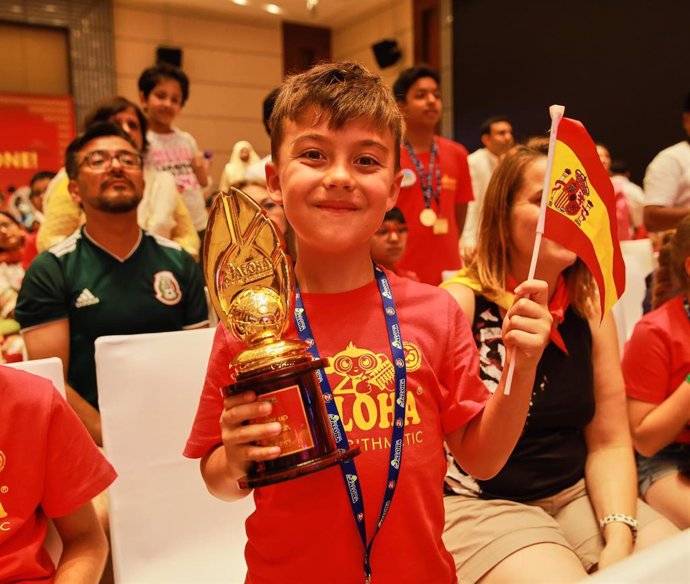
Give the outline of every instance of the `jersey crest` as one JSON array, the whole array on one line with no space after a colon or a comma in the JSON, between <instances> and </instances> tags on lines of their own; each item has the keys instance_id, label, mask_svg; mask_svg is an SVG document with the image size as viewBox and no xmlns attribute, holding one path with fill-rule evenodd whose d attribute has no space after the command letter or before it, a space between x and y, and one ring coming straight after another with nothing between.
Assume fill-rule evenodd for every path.
<instances>
[{"instance_id":1,"label":"jersey crest","mask_svg":"<svg viewBox=\"0 0 690 584\"><path fill-rule=\"evenodd\" d=\"M153 285L155 296L157 300L164 304L171 306L178 304L182 298L182 292L179 284L172 272L167 271L160 271L154 274Z\"/></svg>"}]
</instances>

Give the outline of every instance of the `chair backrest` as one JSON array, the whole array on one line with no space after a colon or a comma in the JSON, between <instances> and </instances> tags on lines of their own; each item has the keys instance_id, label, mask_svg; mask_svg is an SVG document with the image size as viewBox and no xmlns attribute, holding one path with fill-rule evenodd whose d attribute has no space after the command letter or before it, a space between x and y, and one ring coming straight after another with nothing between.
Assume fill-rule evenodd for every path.
<instances>
[{"instance_id":1,"label":"chair backrest","mask_svg":"<svg viewBox=\"0 0 690 584\"><path fill-rule=\"evenodd\" d=\"M21 370L50 380L63 397L65 397L65 389L63 368L61 359L56 357L42 359L23 361L5 364L5 366Z\"/></svg>"},{"instance_id":2,"label":"chair backrest","mask_svg":"<svg viewBox=\"0 0 690 584\"><path fill-rule=\"evenodd\" d=\"M242 584L246 572L244 549L246 541L244 521L253 510L253 497L234 503L224 503L209 495L201 478L198 461L185 459L181 454L195 415L214 333L213 329L166 333L103 337L96 341L96 364L105 453L120 475L109 490L111 538L115 579L120 584L193 582L197 584L217 582Z\"/></svg>"},{"instance_id":3,"label":"chair backrest","mask_svg":"<svg viewBox=\"0 0 690 584\"><path fill-rule=\"evenodd\" d=\"M24 361L7 364L3 365L28 372L47 379L52 382L61 395L65 398L65 392L63 368L61 359L55 357L43 359ZM62 553L63 546L59 535L52 521L48 521L48 526L44 546L50 555L56 566Z\"/></svg>"},{"instance_id":4,"label":"chair backrest","mask_svg":"<svg viewBox=\"0 0 690 584\"><path fill-rule=\"evenodd\" d=\"M643 303L646 292L646 284L645 279L655 268L651 241L647 239L625 241L621 242L621 249L626 268L626 288L624 293L613 308L613 314L616 322L619 340L619 345L622 352L625 343L630 337L637 322L643 316Z\"/></svg>"}]
</instances>

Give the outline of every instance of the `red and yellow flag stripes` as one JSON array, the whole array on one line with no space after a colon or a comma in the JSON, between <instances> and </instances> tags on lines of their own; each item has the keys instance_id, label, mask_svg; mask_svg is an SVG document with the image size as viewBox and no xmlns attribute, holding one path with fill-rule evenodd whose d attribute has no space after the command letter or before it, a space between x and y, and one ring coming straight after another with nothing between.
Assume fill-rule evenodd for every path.
<instances>
[{"instance_id":1,"label":"red and yellow flag stripes","mask_svg":"<svg viewBox=\"0 0 690 584\"><path fill-rule=\"evenodd\" d=\"M594 143L584 127L579 121L562 117L558 126L544 226L544 236L562 245L577 254L589 268L599 288L602 317L613 306L623 293L625 286L625 268L618 240L614 190L610 178L601 163Z\"/></svg>"}]
</instances>

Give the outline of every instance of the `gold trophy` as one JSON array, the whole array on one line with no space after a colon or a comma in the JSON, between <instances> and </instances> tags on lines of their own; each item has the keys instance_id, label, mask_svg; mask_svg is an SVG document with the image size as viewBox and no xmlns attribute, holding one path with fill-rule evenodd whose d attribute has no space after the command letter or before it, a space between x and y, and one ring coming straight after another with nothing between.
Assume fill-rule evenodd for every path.
<instances>
[{"instance_id":1,"label":"gold trophy","mask_svg":"<svg viewBox=\"0 0 690 584\"><path fill-rule=\"evenodd\" d=\"M315 370L327 365L327 359L313 360L307 352L308 344L300 340L281 340L292 314L294 279L291 259L285 252L284 240L256 202L238 189L232 188L230 193L218 192L211 209L204 247L204 275L213 306L225 326L246 348L237 354L230 366L236 374L236 382L224 389L228 396L252 389L260 400L272 401L273 410L270 415L252 420L252 424L279 421L283 429L277 437L259 442L263 446L281 446L281 455L277 459L255 463L246 476L237 481L242 488L260 487L295 478L329 467L359 454L359 446L344 451L337 448Z\"/></svg>"}]
</instances>

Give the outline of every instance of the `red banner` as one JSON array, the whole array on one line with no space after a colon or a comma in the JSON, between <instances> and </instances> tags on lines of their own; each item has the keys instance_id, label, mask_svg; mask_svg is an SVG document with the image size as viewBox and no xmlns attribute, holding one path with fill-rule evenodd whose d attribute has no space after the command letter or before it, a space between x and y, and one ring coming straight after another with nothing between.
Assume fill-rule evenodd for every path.
<instances>
[{"instance_id":1,"label":"red banner","mask_svg":"<svg viewBox=\"0 0 690 584\"><path fill-rule=\"evenodd\" d=\"M0 93L0 191L7 194L9 188L28 185L31 177L38 171L57 171L62 167L66 148L75 136L75 128L72 96L62 96Z\"/></svg>"}]
</instances>

